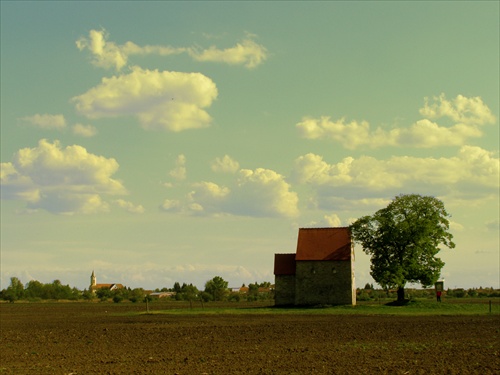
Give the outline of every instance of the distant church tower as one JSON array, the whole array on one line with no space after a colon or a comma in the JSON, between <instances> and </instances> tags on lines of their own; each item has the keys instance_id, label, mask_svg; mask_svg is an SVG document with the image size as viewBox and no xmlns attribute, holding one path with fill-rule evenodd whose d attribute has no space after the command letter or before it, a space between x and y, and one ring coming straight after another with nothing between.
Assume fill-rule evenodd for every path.
<instances>
[{"instance_id":1,"label":"distant church tower","mask_svg":"<svg viewBox=\"0 0 500 375\"><path fill-rule=\"evenodd\" d=\"M90 290L91 290L95 287L97 283L96 282L96 277L93 269L90 279Z\"/></svg>"}]
</instances>

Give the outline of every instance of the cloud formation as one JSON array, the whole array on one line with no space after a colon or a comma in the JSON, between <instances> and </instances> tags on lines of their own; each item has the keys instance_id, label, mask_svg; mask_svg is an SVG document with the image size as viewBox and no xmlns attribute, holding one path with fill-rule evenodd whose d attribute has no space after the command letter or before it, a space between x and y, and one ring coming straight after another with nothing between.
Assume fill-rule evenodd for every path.
<instances>
[{"instance_id":1,"label":"cloud formation","mask_svg":"<svg viewBox=\"0 0 500 375\"><path fill-rule=\"evenodd\" d=\"M118 199L113 202L117 205L117 206L125 210L130 213L137 214L141 214L145 212L144 206L140 205L136 205L131 202L123 200L124 199Z\"/></svg>"},{"instance_id":2,"label":"cloud formation","mask_svg":"<svg viewBox=\"0 0 500 375\"><path fill-rule=\"evenodd\" d=\"M285 181L284 176L270 169L258 168L252 171L248 169L241 169L238 174L237 186L233 192L233 202L235 203L232 207L233 212L255 216L271 216L294 217L298 216L298 197L296 193L291 191L291 186Z\"/></svg>"},{"instance_id":3,"label":"cloud formation","mask_svg":"<svg viewBox=\"0 0 500 375\"><path fill-rule=\"evenodd\" d=\"M453 195L454 197L467 196L468 199L486 197L498 192L500 182L499 159L495 154L479 147L463 146L456 156L448 158L420 158L404 156L395 156L385 160L378 160L372 157L364 156L357 158L348 157L335 164L328 164L321 156L310 153L296 159L292 178L299 183L311 185L316 191L317 204L325 208L331 209L331 203L339 197L357 197L362 196L366 199L392 196L407 190L417 191L434 195Z\"/></svg>"},{"instance_id":4,"label":"cloud formation","mask_svg":"<svg viewBox=\"0 0 500 375\"><path fill-rule=\"evenodd\" d=\"M95 136L97 134L97 130L94 126L90 125L86 125L78 123L74 125L73 124L72 131L73 129L73 134L87 138Z\"/></svg>"},{"instance_id":5,"label":"cloud formation","mask_svg":"<svg viewBox=\"0 0 500 375\"><path fill-rule=\"evenodd\" d=\"M43 209L53 213L66 214L104 212L109 211L109 205L101 197L105 195L120 195L128 193L120 181L110 178L120 167L115 159L95 155L90 153L83 147L75 145L62 148L59 141L50 142L42 138L36 148L28 148L20 149L14 156L12 162L2 163L1 184L2 199L12 199L26 201L28 210Z\"/></svg>"},{"instance_id":6,"label":"cloud formation","mask_svg":"<svg viewBox=\"0 0 500 375\"><path fill-rule=\"evenodd\" d=\"M53 115L49 114L35 114L35 115L19 118L24 122L29 123L34 126L38 127L42 129L53 129L60 130L66 128L66 120L62 114Z\"/></svg>"},{"instance_id":7,"label":"cloud formation","mask_svg":"<svg viewBox=\"0 0 500 375\"><path fill-rule=\"evenodd\" d=\"M419 110L421 115L430 119L437 119L446 117L457 123L469 125L479 125L495 123L496 119L489 108L485 105L480 97L474 97L468 98L459 94L455 99L447 100L444 94L442 94L438 97L433 97L434 103L429 104L429 98L426 97L424 107Z\"/></svg>"},{"instance_id":8,"label":"cloud formation","mask_svg":"<svg viewBox=\"0 0 500 375\"><path fill-rule=\"evenodd\" d=\"M113 68L118 72L127 65L130 56L135 55L153 55L166 56L186 53L197 61L221 62L233 65L242 65L250 69L260 65L267 57L267 51L263 46L256 43L251 35L234 46L226 49L220 49L215 46L206 49L202 49L198 47L176 47L156 45L150 45L140 46L130 41L120 45L108 40L109 34L104 30L90 30L88 37L82 37L76 41L76 46L80 51L87 50L91 53L92 59L92 63L96 66L108 69Z\"/></svg>"},{"instance_id":9,"label":"cloud formation","mask_svg":"<svg viewBox=\"0 0 500 375\"><path fill-rule=\"evenodd\" d=\"M186 203L176 200L166 199L160 207L163 211L174 212L183 212L196 215L207 215L211 216L228 215L263 217L296 217L298 213L298 195L291 190L291 186L285 181L283 176L269 169L258 168L254 170L242 169L238 171L236 181L229 187L221 186L213 182L199 182L192 185L193 189L188 195Z\"/></svg>"},{"instance_id":10,"label":"cloud formation","mask_svg":"<svg viewBox=\"0 0 500 375\"><path fill-rule=\"evenodd\" d=\"M107 78L103 78L100 84L81 95L71 98L78 112L92 119L107 117L130 116L136 116L144 129L161 129L176 132L188 129L203 128L209 126L212 120L210 115L203 109L210 106L216 98L218 93L215 83L209 78L199 73L190 73L150 70L133 67L131 73Z\"/></svg>"},{"instance_id":11,"label":"cloud formation","mask_svg":"<svg viewBox=\"0 0 500 375\"><path fill-rule=\"evenodd\" d=\"M326 226L333 227L339 227L342 225L342 221L341 220L338 216L337 214L332 214L330 215L325 215L323 218L323 220L326 224Z\"/></svg>"},{"instance_id":12,"label":"cloud formation","mask_svg":"<svg viewBox=\"0 0 500 375\"><path fill-rule=\"evenodd\" d=\"M256 67L267 59L267 51L263 46L258 44L252 39L248 38L236 44L236 46L225 49L219 49L214 46L204 50L193 48L188 49L189 55L198 61L215 62L221 62L233 65L243 65L247 68L251 69Z\"/></svg>"},{"instance_id":13,"label":"cloud formation","mask_svg":"<svg viewBox=\"0 0 500 375\"><path fill-rule=\"evenodd\" d=\"M342 221L337 214L334 213L329 215L324 215L322 219L318 222L319 221L312 221L305 225L305 227L338 227L342 226Z\"/></svg>"},{"instance_id":14,"label":"cloud formation","mask_svg":"<svg viewBox=\"0 0 500 375\"><path fill-rule=\"evenodd\" d=\"M331 140L341 143L346 149L354 149L366 146L372 148L377 148L386 146L427 148L445 146L462 146L469 138L477 138L482 136L481 125L494 123L495 119L490 110L482 101L480 97L467 98L461 95L450 101L443 95L434 98L435 103L429 105L429 99L425 98L424 107L420 109L420 113L426 118L417 121L406 128L394 128L389 130L379 127L373 130L367 121L352 121L347 123L344 117L333 122L328 116L317 118L304 117L296 126L300 135L307 139L324 139ZM447 118L453 121L453 126L443 126L430 120Z\"/></svg>"},{"instance_id":15,"label":"cloud formation","mask_svg":"<svg viewBox=\"0 0 500 375\"><path fill-rule=\"evenodd\" d=\"M125 67L128 61L129 55L142 55L153 54L166 56L185 52L185 48L178 48L158 46L147 46L141 47L129 41L122 45L118 45L112 41L108 41L109 34L104 30L90 30L88 38L82 37L76 41L76 46L80 51L87 50L91 53L92 59L92 64L96 66L108 69L113 68L118 71Z\"/></svg>"},{"instance_id":16,"label":"cloud formation","mask_svg":"<svg viewBox=\"0 0 500 375\"><path fill-rule=\"evenodd\" d=\"M216 172L227 173L234 173L238 171L239 169L239 163L228 155L226 154L221 158L217 157L216 159L211 162L211 167L212 171Z\"/></svg>"},{"instance_id":17,"label":"cloud formation","mask_svg":"<svg viewBox=\"0 0 500 375\"><path fill-rule=\"evenodd\" d=\"M170 176L179 181L185 180L187 175L186 167L185 166L186 162L186 158L185 155L181 154L177 156L176 163L176 167L172 170L169 173Z\"/></svg>"},{"instance_id":18,"label":"cloud formation","mask_svg":"<svg viewBox=\"0 0 500 375\"><path fill-rule=\"evenodd\" d=\"M179 200L175 200L165 199L161 205L159 206L160 210L168 212L181 212L182 210L182 204Z\"/></svg>"}]
</instances>

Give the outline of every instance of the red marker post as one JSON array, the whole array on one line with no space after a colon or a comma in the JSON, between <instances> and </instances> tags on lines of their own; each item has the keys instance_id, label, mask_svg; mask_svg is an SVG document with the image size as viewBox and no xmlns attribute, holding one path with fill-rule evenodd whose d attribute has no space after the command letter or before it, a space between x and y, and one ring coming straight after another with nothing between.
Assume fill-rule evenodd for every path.
<instances>
[{"instance_id":1,"label":"red marker post","mask_svg":"<svg viewBox=\"0 0 500 375\"><path fill-rule=\"evenodd\" d=\"M441 299L442 293L444 290L444 280L440 281L438 281L435 283L435 287L437 302L441 302Z\"/></svg>"}]
</instances>

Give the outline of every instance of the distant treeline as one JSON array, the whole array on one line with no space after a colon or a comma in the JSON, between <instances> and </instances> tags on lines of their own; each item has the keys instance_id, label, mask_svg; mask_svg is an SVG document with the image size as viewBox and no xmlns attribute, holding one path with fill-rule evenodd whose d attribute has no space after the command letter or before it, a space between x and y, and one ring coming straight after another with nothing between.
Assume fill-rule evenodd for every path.
<instances>
[{"instance_id":1,"label":"distant treeline","mask_svg":"<svg viewBox=\"0 0 500 375\"><path fill-rule=\"evenodd\" d=\"M466 289L462 288L448 289L444 290L442 296L450 298L471 298L494 297L500 297L500 289L495 289L491 287L485 288L481 286L478 288L472 288ZM358 301L365 301L389 298L397 298L397 290L391 290L375 289L372 284L367 283L364 288L358 288L356 292ZM406 288L405 290L406 298L410 299L423 298L435 298L436 292L434 288L418 289Z\"/></svg>"},{"instance_id":2,"label":"distant treeline","mask_svg":"<svg viewBox=\"0 0 500 375\"><path fill-rule=\"evenodd\" d=\"M162 297L169 299L181 301L199 301L203 302L216 301L247 301L274 300L274 291L270 282L252 283L232 290L228 289L228 282L218 276L206 282L204 291L191 284L175 282L172 288L158 288L153 291L140 288L133 289L125 287L112 290L108 288L97 289L93 291L89 289L80 290L68 285L64 285L58 280L45 284L33 279L24 285L18 277L12 277L8 287L0 291L0 299L12 302L19 300L35 301L40 300L89 300L112 301L116 303L126 300L133 302L141 302ZM467 289L460 288L448 289L443 292L443 297L450 298L467 298L500 297L500 289L478 287ZM368 283L362 288L358 288L356 292L358 301L365 301L397 298L396 290L375 289L373 285ZM408 299L424 298L435 298L435 292L434 288L424 289L413 289L407 288L405 292Z\"/></svg>"},{"instance_id":3,"label":"distant treeline","mask_svg":"<svg viewBox=\"0 0 500 375\"><path fill-rule=\"evenodd\" d=\"M195 285L175 282L172 288L157 289L153 291L140 288L133 289L126 287L113 289L103 288L93 290L87 289L82 290L63 284L58 280L45 284L33 279L24 285L18 277L11 277L9 286L0 291L0 299L11 302L19 300L35 301L40 300L95 300L106 301L111 300L116 303L126 300L133 302L142 302L146 300L154 300L153 296L164 297L175 300L193 301L198 300L202 302L217 301L238 301L242 300L253 301L274 299L274 293L270 282L250 283L248 287L244 285L236 291L228 290L228 282L217 276L205 283L205 289L200 291Z\"/></svg>"},{"instance_id":4,"label":"distant treeline","mask_svg":"<svg viewBox=\"0 0 500 375\"><path fill-rule=\"evenodd\" d=\"M0 292L2 299L12 302L18 300L34 300L38 299L51 300L77 300L83 297L81 291L73 287L73 288L68 285L64 285L58 280L54 280L52 283L44 284L36 280L31 280L25 286L17 277L13 277L12 276L10 286Z\"/></svg>"}]
</instances>

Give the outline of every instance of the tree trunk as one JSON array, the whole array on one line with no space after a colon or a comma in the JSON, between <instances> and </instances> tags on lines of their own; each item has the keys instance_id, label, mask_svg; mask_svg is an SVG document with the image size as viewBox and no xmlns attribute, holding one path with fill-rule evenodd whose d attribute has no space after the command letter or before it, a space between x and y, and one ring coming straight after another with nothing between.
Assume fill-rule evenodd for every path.
<instances>
[{"instance_id":1,"label":"tree trunk","mask_svg":"<svg viewBox=\"0 0 500 375\"><path fill-rule=\"evenodd\" d=\"M397 302L399 303L403 303L405 299L405 291L404 286L399 286L397 292Z\"/></svg>"}]
</instances>

